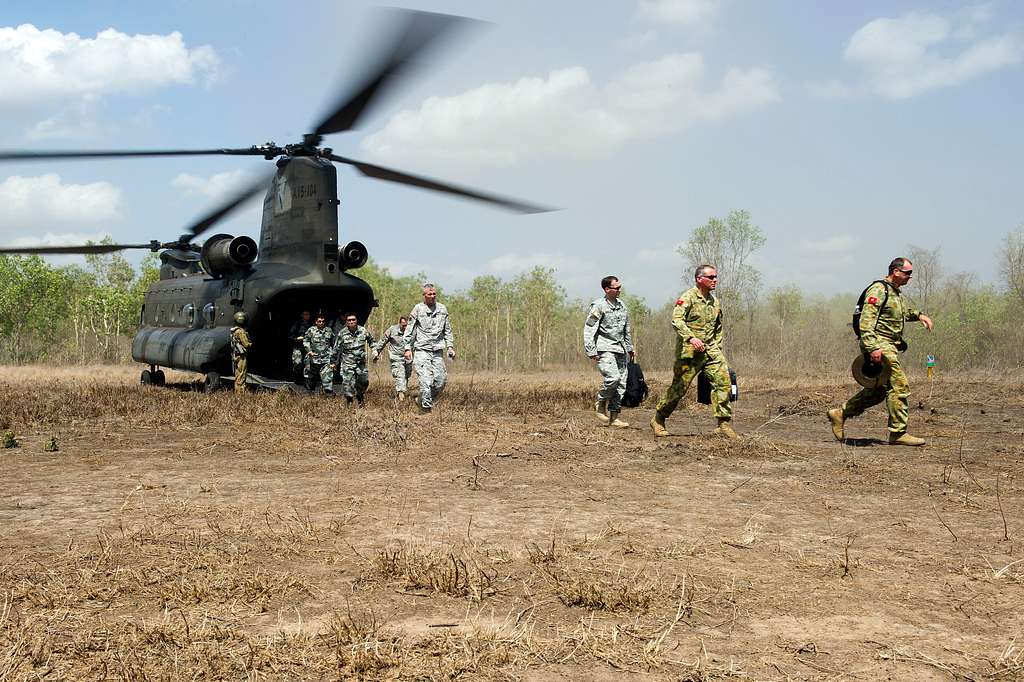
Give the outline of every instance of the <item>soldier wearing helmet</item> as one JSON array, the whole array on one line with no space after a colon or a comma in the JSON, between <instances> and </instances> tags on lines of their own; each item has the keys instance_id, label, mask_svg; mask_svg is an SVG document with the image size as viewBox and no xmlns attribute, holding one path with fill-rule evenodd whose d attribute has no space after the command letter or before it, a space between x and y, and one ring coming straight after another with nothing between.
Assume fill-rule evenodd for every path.
<instances>
[{"instance_id":1,"label":"soldier wearing helmet","mask_svg":"<svg viewBox=\"0 0 1024 682\"><path fill-rule=\"evenodd\" d=\"M232 358L235 380L235 393L243 393L247 391L246 381L247 377L247 355L252 345L249 335L245 328L247 317L243 311L237 311L233 317L235 324L230 331Z\"/></svg>"}]
</instances>

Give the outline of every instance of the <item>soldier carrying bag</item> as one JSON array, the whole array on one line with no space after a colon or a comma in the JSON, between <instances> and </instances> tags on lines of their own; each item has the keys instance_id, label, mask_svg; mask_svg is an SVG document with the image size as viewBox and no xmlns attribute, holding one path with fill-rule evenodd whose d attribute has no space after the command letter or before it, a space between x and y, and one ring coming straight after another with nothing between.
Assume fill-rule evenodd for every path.
<instances>
[{"instance_id":1,"label":"soldier carrying bag","mask_svg":"<svg viewBox=\"0 0 1024 682\"><path fill-rule=\"evenodd\" d=\"M711 399L712 385L703 372L698 374L697 385L697 401L702 404L709 405L712 403ZM739 395L737 377L735 370L729 369L730 385L730 389L729 398L730 402L738 400Z\"/></svg>"},{"instance_id":2,"label":"soldier carrying bag","mask_svg":"<svg viewBox=\"0 0 1024 682\"><path fill-rule=\"evenodd\" d=\"M621 406L632 408L637 407L649 396L649 389L640 365L636 362L630 361L627 365L627 376L625 392L621 400Z\"/></svg>"}]
</instances>

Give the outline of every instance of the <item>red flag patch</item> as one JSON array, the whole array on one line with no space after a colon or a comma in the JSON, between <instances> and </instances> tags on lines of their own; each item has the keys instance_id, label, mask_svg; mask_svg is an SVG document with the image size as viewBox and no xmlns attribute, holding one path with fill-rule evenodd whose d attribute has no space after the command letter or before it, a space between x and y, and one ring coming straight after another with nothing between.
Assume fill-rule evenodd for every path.
<instances>
[{"instance_id":1,"label":"red flag patch","mask_svg":"<svg viewBox=\"0 0 1024 682\"><path fill-rule=\"evenodd\" d=\"M876 305L879 303L879 299L873 296L869 296L866 302L869 304Z\"/></svg>"},{"instance_id":2,"label":"red flag patch","mask_svg":"<svg viewBox=\"0 0 1024 682\"><path fill-rule=\"evenodd\" d=\"M675 305L680 306L678 305L682 305L685 303L684 299L680 298L676 300Z\"/></svg>"}]
</instances>

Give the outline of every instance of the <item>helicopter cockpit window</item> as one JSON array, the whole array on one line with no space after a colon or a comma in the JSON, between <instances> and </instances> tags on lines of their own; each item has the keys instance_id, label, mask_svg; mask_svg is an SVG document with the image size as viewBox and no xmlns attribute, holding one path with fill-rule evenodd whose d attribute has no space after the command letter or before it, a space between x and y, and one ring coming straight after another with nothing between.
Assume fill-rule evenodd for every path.
<instances>
[{"instance_id":1,"label":"helicopter cockpit window","mask_svg":"<svg viewBox=\"0 0 1024 682\"><path fill-rule=\"evenodd\" d=\"M212 327L215 325L216 315L216 306L212 303L207 303L203 308L203 318L207 326Z\"/></svg>"},{"instance_id":2,"label":"helicopter cockpit window","mask_svg":"<svg viewBox=\"0 0 1024 682\"><path fill-rule=\"evenodd\" d=\"M186 304L183 309L183 317L185 321L186 326L190 328L195 325L195 320L196 316L195 312L195 308L193 304Z\"/></svg>"}]
</instances>

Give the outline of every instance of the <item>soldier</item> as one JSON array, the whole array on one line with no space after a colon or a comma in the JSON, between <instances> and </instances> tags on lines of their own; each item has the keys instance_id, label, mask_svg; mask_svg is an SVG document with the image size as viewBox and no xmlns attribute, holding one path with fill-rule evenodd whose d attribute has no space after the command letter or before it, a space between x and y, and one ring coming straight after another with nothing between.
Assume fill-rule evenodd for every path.
<instances>
[{"instance_id":1,"label":"soldier","mask_svg":"<svg viewBox=\"0 0 1024 682\"><path fill-rule=\"evenodd\" d=\"M374 345L374 337L362 326L358 325L357 316L353 313L348 313L343 316L345 324L337 335L335 343L335 355L341 376L342 384L342 392L349 404L355 397L359 405L363 405L364 395L368 385L368 374L366 362L366 347Z\"/></svg>"},{"instance_id":2,"label":"soldier","mask_svg":"<svg viewBox=\"0 0 1024 682\"><path fill-rule=\"evenodd\" d=\"M919 321L930 332L933 328L933 321L922 312L907 307L902 298L900 290L912 278L913 268L911 261L905 258L896 258L889 265L888 274L884 279L873 282L865 291L859 322L860 349L876 364L887 362L890 367L888 384L863 389L840 407L827 411L835 439L844 441L844 423L846 419L860 415L868 408L885 400L888 410L888 444L893 445L920 446L925 444L925 440L907 433L909 383L900 362L898 352L906 349L903 334L906 321Z\"/></svg>"},{"instance_id":3,"label":"soldier","mask_svg":"<svg viewBox=\"0 0 1024 682\"><path fill-rule=\"evenodd\" d=\"M702 372L712 385L712 406L718 425L715 434L731 439L740 438L731 427L732 407L730 401L730 380L727 362L721 347L723 336L723 320L720 300L712 294L717 285L717 270L713 265L703 264L695 269L695 286L685 292L676 300L671 322L677 333L676 352L672 383L656 406L656 412L650 423L656 437L669 436L665 422L675 409L695 377Z\"/></svg>"},{"instance_id":4,"label":"soldier","mask_svg":"<svg viewBox=\"0 0 1024 682\"><path fill-rule=\"evenodd\" d=\"M598 392L595 408L599 419L611 426L622 428L628 427L629 423L619 418L621 399L625 392L627 376L627 353L630 361L635 358L628 312L624 304L619 300L621 284L616 276L606 276L600 281L605 295L593 302L583 328L583 343L585 353L596 365L603 378L602 389Z\"/></svg>"},{"instance_id":5,"label":"soldier","mask_svg":"<svg viewBox=\"0 0 1024 682\"><path fill-rule=\"evenodd\" d=\"M398 323L389 327L379 341L374 345L372 357L373 362L376 362L385 345L389 346L388 353L390 369L392 374L397 398L400 402L405 400L405 394L412 371L412 361L405 359L404 352L405 345L404 334L407 327L408 317L401 316Z\"/></svg>"},{"instance_id":6,"label":"soldier","mask_svg":"<svg viewBox=\"0 0 1024 682\"><path fill-rule=\"evenodd\" d=\"M323 387L324 394L329 396L333 396L334 356L333 331L326 324L326 317L321 312L315 319L315 325L306 331L303 343L310 366L306 380L306 388L311 391L315 388L318 379Z\"/></svg>"},{"instance_id":7,"label":"soldier","mask_svg":"<svg viewBox=\"0 0 1024 682\"><path fill-rule=\"evenodd\" d=\"M297 384L300 378L304 381L308 377L309 369L309 361L308 356L304 350L304 341L305 333L313 324L310 310L303 310L300 319L295 322L290 328L289 335L293 343L292 358L292 370Z\"/></svg>"},{"instance_id":8,"label":"soldier","mask_svg":"<svg viewBox=\"0 0 1024 682\"><path fill-rule=\"evenodd\" d=\"M409 316L409 321L405 334L405 359L413 362L418 380L420 392L420 407L422 412L429 413L435 401L443 391L447 380L447 373L444 356L446 346L448 358L454 360L456 353L454 347L452 328L446 306L436 301L437 294L435 285L428 283L422 286L423 302L416 304Z\"/></svg>"},{"instance_id":9,"label":"soldier","mask_svg":"<svg viewBox=\"0 0 1024 682\"><path fill-rule=\"evenodd\" d=\"M247 319L246 314L239 310L233 317L236 324L230 330L230 336L236 393L245 393L247 389L247 355L252 345L250 338L245 328Z\"/></svg>"}]
</instances>

